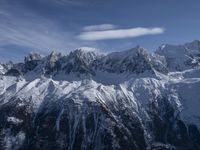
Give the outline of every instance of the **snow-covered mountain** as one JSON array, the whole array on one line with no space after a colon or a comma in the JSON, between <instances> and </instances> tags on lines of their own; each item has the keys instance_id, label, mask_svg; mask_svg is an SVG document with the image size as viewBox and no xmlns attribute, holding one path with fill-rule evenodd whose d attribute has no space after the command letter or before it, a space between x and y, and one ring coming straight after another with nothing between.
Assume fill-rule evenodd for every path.
<instances>
[{"instance_id":1,"label":"snow-covered mountain","mask_svg":"<svg viewBox=\"0 0 200 150\"><path fill-rule=\"evenodd\" d=\"M160 55L165 56L166 60L168 64L168 68L172 71L181 71L195 67L200 65L200 41L196 40L190 43L187 43L183 45L176 45L164 44L159 47L156 52L156 53Z\"/></svg>"},{"instance_id":2,"label":"snow-covered mountain","mask_svg":"<svg viewBox=\"0 0 200 150\"><path fill-rule=\"evenodd\" d=\"M200 149L200 113L199 109L200 103L200 77L199 56L200 48L199 41L193 41L182 46L164 45L160 46L155 53L150 53L138 46L132 49L126 51L103 54L91 48L80 48L65 56L59 53L53 52L49 55L44 57L37 53L32 53L26 57L23 63L9 65L1 64L0 67L0 133L0 149L7 150L51 149L84 150L148 150L196 150Z\"/></svg>"},{"instance_id":3,"label":"snow-covered mountain","mask_svg":"<svg viewBox=\"0 0 200 150\"><path fill-rule=\"evenodd\" d=\"M13 63L11 62L9 62L5 64L4 63L0 63L0 74L3 75L4 74L13 67Z\"/></svg>"}]
</instances>

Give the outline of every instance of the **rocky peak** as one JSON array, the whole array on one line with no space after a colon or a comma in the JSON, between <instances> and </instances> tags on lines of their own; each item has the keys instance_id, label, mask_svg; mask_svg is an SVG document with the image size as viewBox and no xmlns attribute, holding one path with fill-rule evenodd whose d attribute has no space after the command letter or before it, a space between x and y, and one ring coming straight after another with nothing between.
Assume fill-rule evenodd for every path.
<instances>
[{"instance_id":1,"label":"rocky peak","mask_svg":"<svg viewBox=\"0 0 200 150\"><path fill-rule=\"evenodd\" d=\"M96 59L100 57L100 56L96 51L95 49L91 48L87 48L83 47L85 48L79 48L74 51L70 52L70 54L65 58L65 62L62 66L64 67L62 67L65 72L66 73L68 74L73 72L74 73L82 74L85 73L93 74L92 68L91 65Z\"/></svg>"},{"instance_id":2,"label":"rocky peak","mask_svg":"<svg viewBox=\"0 0 200 150\"><path fill-rule=\"evenodd\" d=\"M0 74L4 74L14 66L13 62L11 61L8 62L4 64L5 63L0 63Z\"/></svg>"},{"instance_id":3,"label":"rocky peak","mask_svg":"<svg viewBox=\"0 0 200 150\"><path fill-rule=\"evenodd\" d=\"M5 73L5 69L3 65L1 63L0 66L0 74L4 74Z\"/></svg>"},{"instance_id":4,"label":"rocky peak","mask_svg":"<svg viewBox=\"0 0 200 150\"><path fill-rule=\"evenodd\" d=\"M54 51L52 52L51 53L51 54L47 56L47 59L45 63L47 64L45 64L45 68L46 72L44 73L49 74L53 72L57 72L59 69L60 71L61 65L59 61L60 60L62 56L61 53L57 53Z\"/></svg>"},{"instance_id":5,"label":"rocky peak","mask_svg":"<svg viewBox=\"0 0 200 150\"><path fill-rule=\"evenodd\" d=\"M78 61L82 61L88 65L90 63L99 57L99 55L96 50L97 49L85 47L81 47L83 48L79 48L74 51L70 53L68 58L72 60L72 61L74 60Z\"/></svg>"},{"instance_id":6,"label":"rocky peak","mask_svg":"<svg viewBox=\"0 0 200 150\"><path fill-rule=\"evenodd\" d=\"M195 40L189 43L186 43L184 46L191 50L195 50L199 52L200 54L200 41L199 40Z\"/></svg>"},{"instance_id":7,"label":"rocky peak","mask_svg":"<svg viewBox=\"0 0 200 150\"><path fill-rule=\"evenodd\" d=\"M57 53L54 51L53 50L50 54L49 56L48 54L47 60L50 62L55 62L59 60L62 56L61 53Z\"/></svg>"},{"instance_id":8,"label":"rocky peak","mask_svg":"<svg viewBox=\"0 0 200 150\"><path fill-rule=\"evenodd\" d=\"M176 45L164 44L159 47L156 51L155 53L159 55L164 56L166 59L169 70L174 71L181 71L189 68L196 67L199 63L198 64L199 59L198 59L200 55L200 41L196 41L198 40L191 42L192 43L187 43L183 45ZM193 63L193 62L197 62L198 63Z\"/></svg>"},{"instance_id":9,"label":"rocky peak","mask_svg":"<svg viewBox=\"0 0 200 150\"><path fill-rule=\"evenodd\" d=\"M131 54L136 55L143 55L147 54L147 51L143 48L138 45L137 46L129 50L125 51L128 55L130 52Z\"/></svg>"},{"instance_id":10,"label":"rocky peak","mask_svg":"<svg viewBox=\"0 0 200 150\"><path fill-rule=\"evenodd\" d=\"M102 60L97 63L96 66L97 69L112 73L121 73L125 72L136 73L142 73L146 71L152 71L152 66L150 60L151 62L150 56L145 49L139 46L136 46L136 47L126 51L119 52L115 52L111 53L106 56L102 58Z\"/></svg>"},{"instance_id":11,"label":"rocky peak","mask_svg":"<svg viewBox=\"0 0 200 150\"><path fill-rule=\"evenodd\" d=\"M28 54L28 56L26 56L24 60L26 62L24 63L37 60L41 60L42 58L40 54L36 52L30 52L32 53Z\"/></svg>"},{"instance_id":12,"label":"rocky peak","mask_svg":"<svg viewBox=\"0 0 200 150\"><path fill-rule=\"evenodd\" d=\"M32 52L27 56L25 57L24 61L25 63L23 64L25 64L23 72L25 72L25 73L29 71L34 70L34 69L38 64L38 62L42 60L42 56L38 53L34 52Z\"/></svg>"}]
</instances>

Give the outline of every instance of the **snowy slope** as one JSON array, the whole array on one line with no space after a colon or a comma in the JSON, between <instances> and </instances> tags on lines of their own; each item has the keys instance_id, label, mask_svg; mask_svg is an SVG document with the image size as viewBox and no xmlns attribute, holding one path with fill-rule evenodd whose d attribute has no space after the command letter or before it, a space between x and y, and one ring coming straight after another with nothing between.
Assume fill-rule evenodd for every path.
<instances>
[{"instance_id":1,"label":"snowy slope","mask_svg":"<svg viewBox=\"0 0 200 150\"><path fill-rule=\"evenodd\" d=\"M98 150L104 149L113 150L117 149L144 150L148 149L157 150L159 149L196 150L200 149L200 113L199 109L200 103L200 69L197 64L194 66L183 64L187 59L181 54L187 45L188 50L183 52L197 57L198 53L198 42L194 42L183 46L166 46L161 49L155 54L151 54L139 46L123 52L116 52L105 55L99 54L96 50L88 48L81 48L74 51L66 56L53 52L45 57L41 57L38 53L33 53L26 57L24 63L15 64L6 72L0 76L0 122L0 145L1 149L80 149L91 149ZM177 56L174 63L169 64L168 59ZM157 55L162 53L163 56Z\"/></svg>"},{"instance_id":2,"label":"snowy slope","mask_svg":"<svg viewBox=\"0 0 200 150\"><path fill-rule=\"evenodd\" d=\"M0 67L0 74L4 74L5 72L5 70L3 66L1 64Z\"/></svg>"}]
</instances>

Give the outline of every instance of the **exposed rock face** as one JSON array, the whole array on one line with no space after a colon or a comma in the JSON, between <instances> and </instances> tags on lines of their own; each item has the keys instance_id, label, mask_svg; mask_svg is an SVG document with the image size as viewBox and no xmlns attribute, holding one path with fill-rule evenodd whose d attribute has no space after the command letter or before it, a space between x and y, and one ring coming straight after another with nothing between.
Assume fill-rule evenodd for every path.
<instances>
[{"instance_id":1,"label":"exposed rock face","mask_svg":"<svg viewBox=\"0 0 200 150\"><path fill-rule=\"evenodd\" d=\"M60 72L64 73L66 75L70 74L87 75L95 76L95 74L99 71L103 72L120 74L124 73L137 74L141 74L147 72L154 74L155 70L163 73L167 73L168 71L167 65L164 57L156 54L151 54L141 47L138 46L134 48L126 51L120 52L116 52L105 55L100 54L92 49L78 49L72 52L68 56L63 56L54 52L53 52L48 56L42 58L39 54L35 53L31 53L29 56L25 57L25 63L20 65L16 64L13 68L21 71L24 75L29 72L32 71L39 75L43 74L44 75L50 75L50 74L54 76Z\"/></svg>"},{"instance_id":2,"label":"exposed rock face","mask_svg":"<svg viewBox=\"0 0 200 150\"><path fill-rule=\"evenodd\" d=\"M145 71L152 71L150 60L149 56L145 50L139 47L138 47L122 52L118 52L112 53L108 55L105 57L103 57L101 61L98 61L96 68L100 70L106 71L110 73L120 73L127 72L138 73L142 73Z\"/></svg>"},{"instance_id":3,"label":"exposed rock face","mask_svg":"<svg viewBox=\"0 0 200 150\"><path fill-rule=\"evenodd\" d=\"M140 73L149 72L153 73L155 69L159 71L161 71L166 72L167 70L166 66L165 59L162 59L160 56L156 55L152 55L148 53L147 52L147 51L142 48L138 46L134 48L127 51L120 52L116 52L109 54L106 56L101 58L101 60L96 62L97 63L95 67L97 69L105 71L111 73L122 73L126 72L140 74Z\"/></svg>"},{"instance_id":4,"label":"exposed rock face","mask_svg":"<svg viewBox=\"0 0 200 150\"><path fill-rule=\"evenodd\" d=\"M0 74L5 74L6 71L7 73L7 71L3 64L0 64Z\"/></svg>"},{"instance_id":5,"label":"exposed rock face","mask_svg":"<svg viewBox=\"0 0 200 150\"><path fill-rule=\"evenodd\" d=\"M12 68L13 68L13 64L14 66L13 62L10 61L10 62L3 64L4 63L0 63L0 74L2 75L6 73L6 72Z\"/></svg>"},{"instance_id":6,"label":"exposed rock face","mask_svg":"<svg viewBox=\"0 0 200 150\"><path fill-rule=\"evenodd\" d=\"M73 73L77 73L84 74L84 73L88 74L92 74L94 73L93 70L90 65L99 57L97 53L96 52L91 50L86 50L78 49L73 52L70 53L66 58L65 64L64 64L62 69L64 70L66 74Z\"/></svg>"},{"instance_id":7,"label":"exposed rock face","mask_svg":"<svg viewBox=\"0 0 200 150\"><path fill-rule=\"evenodd\" d=\"M168 64L168 69L169 67L170 71L182 71L188 69L193 68L200 65L200 41L197 41L197 40L190 43L187 43L183 45L174 45L164 44L157 49L156 53L165 57Z\"/></svg>"},{"instance_id":8,"label":"exposed rock face","mask_svg":"<svg viewBox=\"0 0 200 150\"><path fill-rule=\"evenodd\" d=\"M56 54L58 53L52 52L47 58L47 60L45 68L46 72L45 70L45 74L50 74L54 72L57 72L59 69L60 71L61 65L59 61L60 58L62 57L60 53Z\"/></svg>"},{"instance_id":9,"label":"exposed rock face","mask_svg":"<svg viewBox=\"0 0 200 150\"><path fill-rule=\"evenodd\" d=\"M178 59L174 59L174 63L170 65L169 58L171 59L171 49L163 49L155 52L159 54L150 54L140 47L136 47L130 50L122 52L117 52L106 55L102 55L91 49L78 49L66 56L53 52L46 57L42 57L38 54L33 53L26 58L24 63L13 64L6 72L0 75L0 149L5 150L11 149L14 150L44 150L48 149L69 150L148 150L200 150L200 113L199 109L200 103L200 97L199 93L200 87L200 69L197 64L191 65L190 63L181 65L186 60L192 62L193 60L177 55ZM184 46L188 49L187 54L197 57L199 49L198 40ZM179 47L176 53L182 52L182 46ZM114 79L112 83L105 79ZM177 70L184 70L178 73Z\"/></svg>"},{"instance_id":10,"label":"exposed rock face","mask_svg":"<svg viewBox=\"0 0 200 150\"><path fill-rule=\"evenodd\" d=\"M39 61L43 58L39 55L41 54L35 53L30 53L27 57L26 56L24 60L25 64L25 71L28 72L26 71L30 71L34 69L36 69L34 68L38 65Z\"/></svg>"}]
</instances>

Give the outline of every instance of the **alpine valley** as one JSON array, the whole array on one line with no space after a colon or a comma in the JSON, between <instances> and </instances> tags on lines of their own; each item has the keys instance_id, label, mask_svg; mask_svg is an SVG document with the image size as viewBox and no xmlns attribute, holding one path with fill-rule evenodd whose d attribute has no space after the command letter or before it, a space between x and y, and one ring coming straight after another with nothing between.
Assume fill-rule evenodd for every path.
<instances>
[{"instance_id":1,"label":"alpine valley","mask_svg":"<svg viewBox=\"0 0 200 150\"><path fill-rule=\"evenodd\" d=\"M32 53L27 56L22 63L0 63L0 149L3 150L200 150L200 41L197 40L183 45L178 45L162 44L153 54L138 46L126 51L115 52L107 54L102 54L98 51L92 48L85 47L77 49L64 56L59 53L53 52L49 55L44 57L37 53Z\"/></svg>"}]
</instances>

